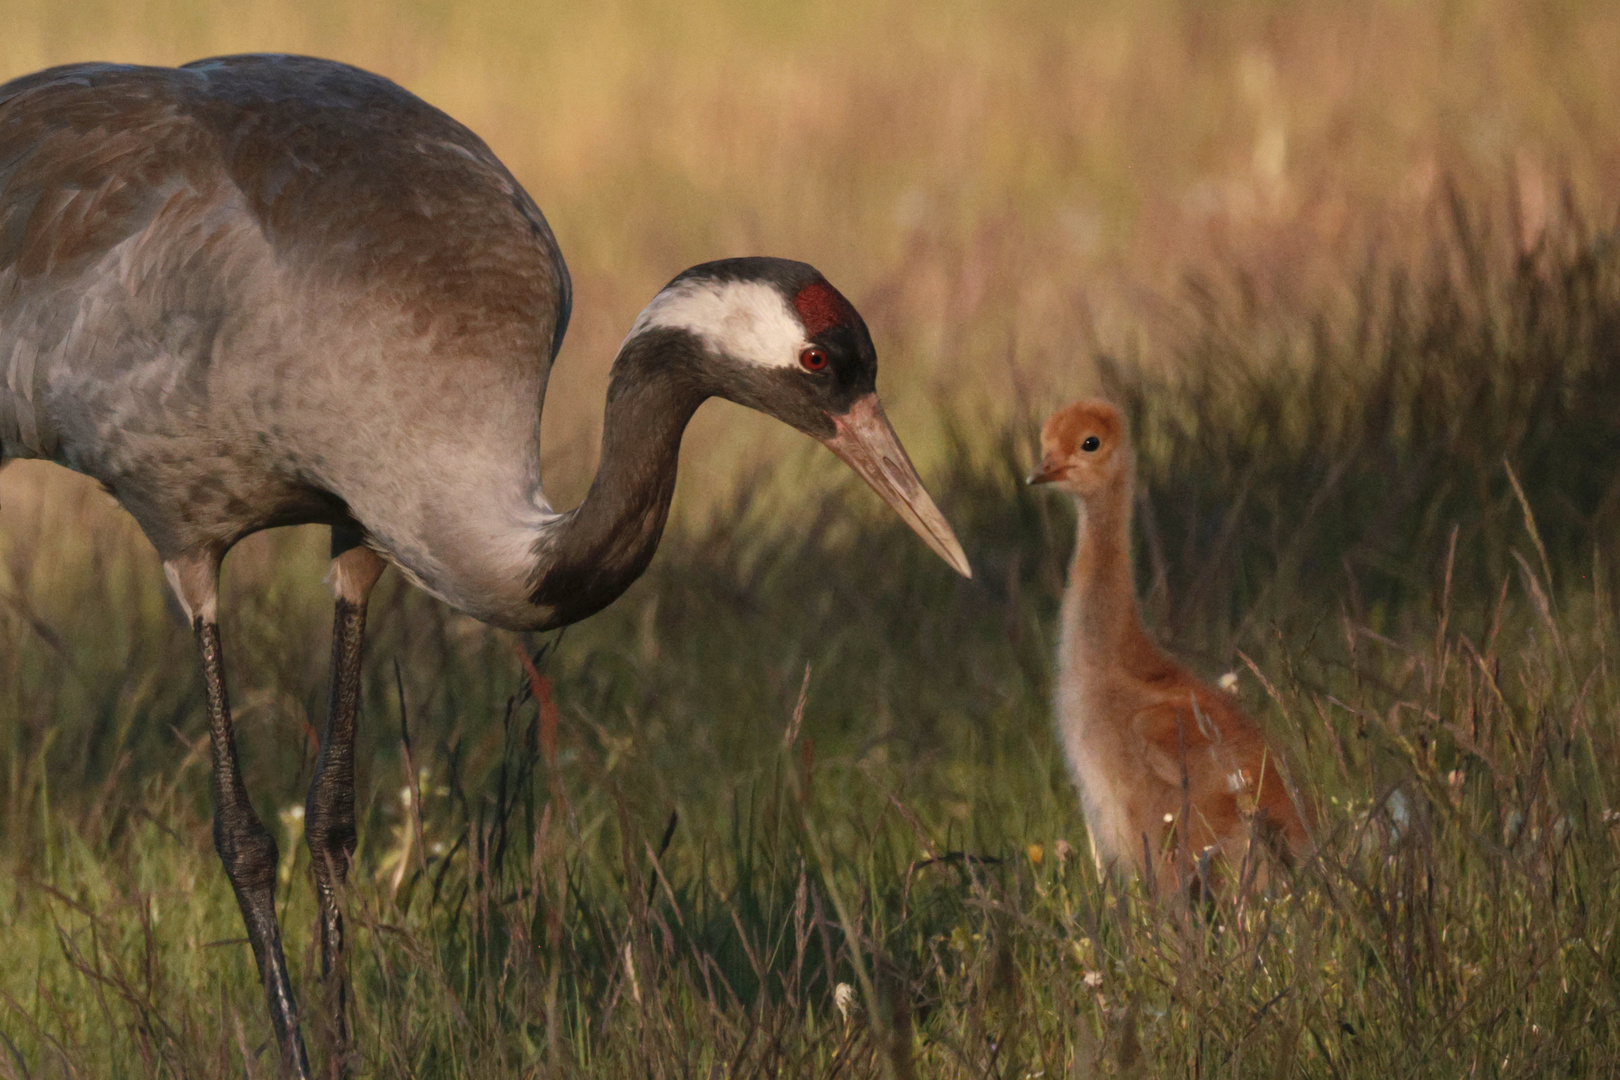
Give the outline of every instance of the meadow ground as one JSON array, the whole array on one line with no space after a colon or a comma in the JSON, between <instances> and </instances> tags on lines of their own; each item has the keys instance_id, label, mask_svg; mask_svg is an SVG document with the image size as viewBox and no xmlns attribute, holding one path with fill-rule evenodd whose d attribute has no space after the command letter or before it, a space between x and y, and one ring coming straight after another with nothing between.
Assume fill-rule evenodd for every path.
<instances>
[{"instance_id":1,"label":"meadow ground","mask_svg":"<svg viewBox=\"0 0 1620 1080\"><path fill-rule=\"evenodd\" d=\"M821 452L725 406L707 406L693 433L676 520L652 569L616 606L559 636L530 640L481 627L387 577L373 604L361 739L362 829L350 902L360 1075L381 1077L684 1076L1608 1076L1620 1071L1620 681L1620 260L1613 50L1620 20L1606 5L1560 4L1528 22L1515 4L947 6L804 7L773 18L720 2L668 17L643 8L267 2L240 16L175 2L7 7L0 76L86 55L165 62L260 46L336 54L397 76L489 136L550 214L580 282L579 311L547 418L559 502L583 489L608 355L639 304L687 262L754 249L811 258L850 293L878 335L885 393L977 572L960 582ZM264 1010L231 894L211 849L201 697L192 646L143 539L94 487L23 462L0 481L0 1077L274 1076ZM1141 449L1137 571L1150 623L1205 676L1231 670L1318 820L1319 846L1276 898L1244 895L1211 910L1161 905L1095 871L1048 715L1052 623L1073 523L1065 504L1020 486L1044 407L1098 391L1127 405ZM312 902L298 816L325 701L324 536L292 529L245 543L227 565L224 628L250 791L283 840L282 894L294 973L313 1006Z\"/></svg>"}]
</instances>

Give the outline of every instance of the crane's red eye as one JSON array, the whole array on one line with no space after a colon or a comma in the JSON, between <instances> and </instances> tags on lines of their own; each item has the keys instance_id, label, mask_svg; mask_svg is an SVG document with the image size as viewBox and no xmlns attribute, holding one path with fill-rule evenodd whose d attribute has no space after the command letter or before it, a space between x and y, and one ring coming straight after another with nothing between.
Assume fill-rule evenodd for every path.
<instances>
[{"instance_id":1,"label":"crane's red eye","mask_svg":"<svg viewBox=\"0 0 1620 1080\"><path fill-rule=\"evenodd\" d=\"M811 371L821 371L829 364L827 354L820 348L811 347L803 350L800 356L801 363L804 368Z\"/></svg>"}]
</instances>

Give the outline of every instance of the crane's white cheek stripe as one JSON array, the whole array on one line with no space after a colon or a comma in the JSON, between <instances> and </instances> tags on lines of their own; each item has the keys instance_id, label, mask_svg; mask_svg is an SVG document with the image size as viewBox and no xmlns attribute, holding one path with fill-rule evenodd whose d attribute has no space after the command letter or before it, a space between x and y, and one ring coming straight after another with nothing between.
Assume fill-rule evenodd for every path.
<instances>
[{"instance_id":1,"label":"crane's white cheek stripe","mask_svg":"<svg viewBox=\"0 0 1620 1080\"><path fill-rule=\"evenodd\" d=\"M664 328L684 330L702 339L712 350L744 362L764 367L796 367L805 344L805 329L776 289L760 282L733 282L698 281L681 283L662 291L644 310L630 331L630 338L649 329Z\"/></svg>"}]
</instances>

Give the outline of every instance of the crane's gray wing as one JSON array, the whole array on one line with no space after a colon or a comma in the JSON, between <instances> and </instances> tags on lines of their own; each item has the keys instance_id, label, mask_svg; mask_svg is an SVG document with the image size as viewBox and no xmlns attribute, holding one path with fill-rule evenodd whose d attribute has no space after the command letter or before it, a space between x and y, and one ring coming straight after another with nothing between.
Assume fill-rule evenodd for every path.
<instances>
[{"instance_id":1,"label":"crane's gray wing","mask_svg":"<svg viewBox=\"0 0 1620 1080\"><path fill-rule=\"evenodd\" d=\"M242 56L204 60L176 70L92 63L49 69L0 86L0 275L0 319L8 302L68 280L145 227L179 191L207 190L223 178L234 184L279 260L308 276L415 317L424 333L455 335L464 342L487 338L487 355L524 365L524 382L541 395L571 311L571 281L552 232L535 203L484 143L466 127L387 80L344 65L302 57Z\"/></svg>"},{"instance_id":2,"label":"crane's gray wing","mask_svg":"<svg viewBox=\"0 0 1620 1080\"><path fill-rule=\"evenodd\" d=\"M227 546L256 529L301 522L359 523L405 563L436 532L468 530L467 488L488 492L486 516L500 524L549 514L539 486L539 424L546 384L570 309L570 283L553 235L533 201L482 141L457 122L386 80L336 63L296 57L219 58L178 69L85 65L49 70L0 87L0 456L47 456L98 478L129 508L162 553Z\"/></svg>"},{"instance_id":3,"label":"crane's gray wing","mask_svg":"<svg viewBox=\"0 0 1620 1080\"><path fill-rule=\"evenodd\" d=\"M199 61L184 67L187 110L217 139L225 168L263 226L279 257L315 276L330 275L374 289L385 300L432 319L440 332L489 337L492 350L538 363L541 393L571 312L571 281L554 236L534 201L481 139L457 121L386 79L341 64L297 56L245 55Z\"/></svg>"},{"instance_id":4,"label":"crane's gray wing","mask_svg":"<svg viewBox=\"0 0 1620 1080\"><path fill-rule=\"evenodd\" d=\"M106 65L78 65L46 70L0 86L0 454L54 457L59 433L44 407L53 354L79 318L84 275L118 244L146 229L176 192L196 182L195 170L207 157L207 139L166 100L164 73Z\"/></svg>"},{"instance_id":5,"label":"crane's gray wing","mask_svg":"<svg viewBox=\"0 0 1620 1080\"><path fill-rule=\"evenodd\" d=\"M159 211L175 184L188 182L186 163L195 163L204 144L199 132L161 98L162 78L155 71L96 64L49 69L0 86L0 272L9 272L0 304L50 280L69 277L142 228Z\"/></svg>"}]
</instances>

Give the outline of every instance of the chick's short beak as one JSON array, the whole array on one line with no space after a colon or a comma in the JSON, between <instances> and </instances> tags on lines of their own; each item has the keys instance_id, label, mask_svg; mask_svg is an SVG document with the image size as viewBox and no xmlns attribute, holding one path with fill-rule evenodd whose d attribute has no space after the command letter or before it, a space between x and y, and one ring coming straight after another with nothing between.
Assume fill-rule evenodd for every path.
<instances>
[{"instance_id":1,"label":"chick's short beak","mask_svg":"<svg viewBox=\"0 0 1620 1080\"><path fill-rule=\"evenodd\" d=\"M1049 460L1044 460L1026 479L1026 484L1031 486L1048 483L1060 478L1066 470L1066 466Z\"/></svg>"},{"instance_id":2,"label":"chick's short beak","mask_svg":"<svg viewBox=\"0 0 1620 1080\"><path fill-rule=\"evenodd\" d=\"M971 577L971 568L955 534L922 485L914 467L884 413L876 394L869 394L857 400L845 413L830 416L836 432L821 441L866 481L941 558L964 577Z\"/></svg>"}]
</instances>

